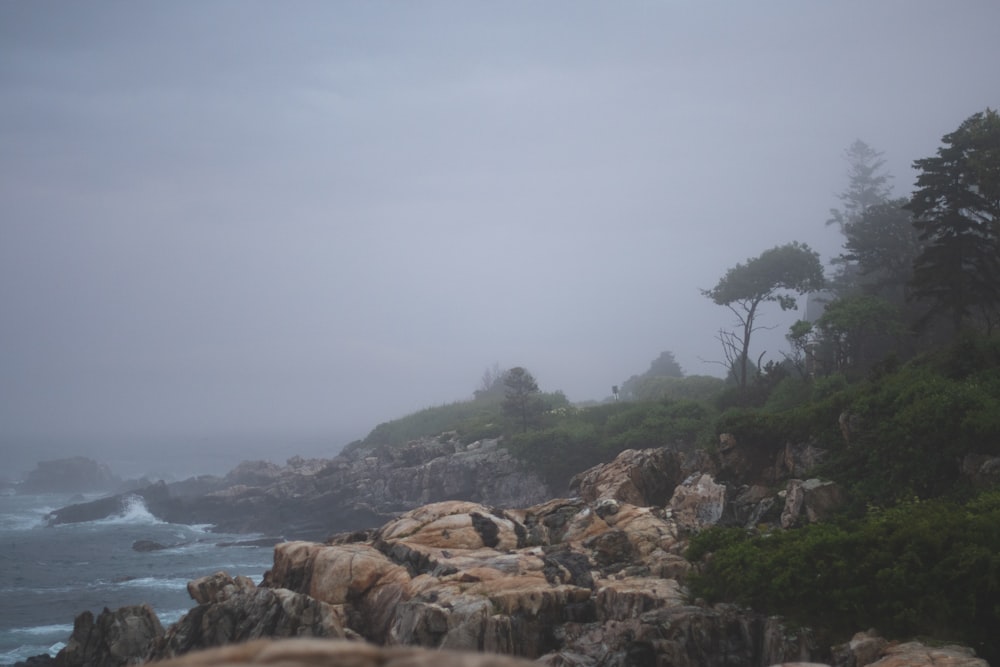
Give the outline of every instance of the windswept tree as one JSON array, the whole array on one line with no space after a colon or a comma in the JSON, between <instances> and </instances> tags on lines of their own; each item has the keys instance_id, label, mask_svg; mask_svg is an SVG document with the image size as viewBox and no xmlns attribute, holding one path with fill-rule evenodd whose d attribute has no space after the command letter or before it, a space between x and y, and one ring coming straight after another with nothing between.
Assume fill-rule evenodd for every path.
<instances>
[{"instance_id":1,"label":"windswept tree","mask_svg":"<svg viewBox=\"0 0 1000 667\"><path fill-rule=\"evenodd\" d=\"M915 262L912 283L914 297L928 300L931 304L929 316L941 313L948 316L955 330L960 330L968 321L977 321L989 330L998 324L1000 305L1000 114L989 108L966 119L957 130L944 136L936 156L914 161L914 167L920 171L916 182L917 188L906 207L914 213L923 247Z\"/></svg>"},{"instance_id":2,"label":"windswept tree","mask_svg":"<svg viewBox=\"0 0 1000 667\"><path fill-rule=\"evenodd\" d=\"M544 409L544 404L539 394L539 388L532 374L522 367L517 366L507 371L503 381L506 388L503 409L505 414L519 422L523 432L527 432L529 424L533 422Z\"/></svg>"},{"instance_id":3,"label":"windswept tree","mask_svg":"<svg viewBox=\"0 0 1000 667\"><path fill-rule=\"evenodd\" d=\"M793 242L764 251L760 256L730 268L714 288L701 292L716 303L727 307L737 318L737 329L720 331L719 337L726 355L726 361L741 391L745 392L748 380L748 361L752 334L761 328L758 318L761 305L768 302L777 302L783 311L797 309L797 295L822 289L824 282L823 270L817 253L806 244Z\"/></svg>"}]
</instances>

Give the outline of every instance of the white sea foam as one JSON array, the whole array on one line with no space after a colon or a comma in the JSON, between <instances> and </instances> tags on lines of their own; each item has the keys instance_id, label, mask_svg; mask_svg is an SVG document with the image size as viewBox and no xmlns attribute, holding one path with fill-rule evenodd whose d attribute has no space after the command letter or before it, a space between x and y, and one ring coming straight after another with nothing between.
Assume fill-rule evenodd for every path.
<instances>
[{"instance_id":1,"label":"white sea foam","mask_svg":"<svg viewBox=\"0 0 1000 667\"><path fill-rule=\"evenodd\" d=\"M185 590L189 579L187 578L169 578L147 577L138 577L140 578L129 579L115 583L115 585L126 587L179 590Z\"/></svg>"},{"instance_id":2,"label":"white sea foam","mask_svg":"<svg viewBox=\"0 0 1000 667\"><path fill-rule=\"evenodd\" d=\"M172 625L181 619L181 618L191 610L186 608L184 609L179 609L171 610L159 613L157 615L162 625L165 627Z\"/></svg>"},{"instance_id":3,"label":"white sea foam","mask_svg":"<svg viewBox=\"0 0 1000 667\"><path fill-rule=\"evenodd\" d=\"M122 500L122 509L120 515L104 518L93 523L104 525L115 524L141 524L148 525L165 523L154 516L148 509L143 498L139 495L132 494L125 496Z\"/></svg>"},{"instance_id":4,"label":"white sea foam","mask_svg":"<svg viewBox=\"0 0 1000 667\"><path fill-rule=\"evenodd\" d=\"M46 625L11 629L10 632L28 635L64 634L68 636L73 630L73 624L55 624L53 625Z\"/></svg>"},{"instance_id":5,"label":"white sea foam","mask_svg":"<svg viewBox=\"0 0 1000 667\"><path fill-rule=\"evenodd\" d=\"M0 529L16 531L29 530L45 526L45 522L44 518L51 509L45 510L35 510L28 513L7 513L0 515Z\"/></svg>"},{"instance_id":6,"label":"white sea foam","mask_svg":"<svg viewBox=\"0 0 1000 667\"><path fill-rule=\"evenodd\" d=\"M73 625L60 624L29 627L13 628L3 631L4 643L10 646L18 646L0 653L0 664L7 665L16 663L37 655L44 654L54 657L66 644L60 640L55 640L59 637L68 638L73 629Z\"/></svg>"}]
</instances>

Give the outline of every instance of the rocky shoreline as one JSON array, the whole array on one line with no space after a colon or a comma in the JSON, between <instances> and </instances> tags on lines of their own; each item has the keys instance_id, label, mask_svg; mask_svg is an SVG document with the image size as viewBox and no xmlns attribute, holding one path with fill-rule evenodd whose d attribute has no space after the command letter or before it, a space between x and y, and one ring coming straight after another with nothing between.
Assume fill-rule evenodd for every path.
<instances>
[{"instance_id":1,"label":"rocky shoreline","mask_svg":"<svg viewBox=\"0 0 1000 667\"><path fill-rule=\"evenodd\" d=\"M445 437L416 441L403 448L361 449L329 459L290 458L284 467L265 461L244 462L223 477L201 476L174 483L159 482L102 498L57 509L47 517L50 525L98 520L120 514L129 503L139 498L151 514L163 521L185 524L211 524L218 532L275 534L288 539L323 540L332 533L375 527L403 512L427 503L460 498L498 506L527 506L552 496L541 479L491 439L463 446L455 437Z\"/></svg>"},{"instance_id":2,"label":"rocky shoreline","mask_svg":"<svg viewBox=\"0 0 1000 667\"><path fill-rule=\"evenodd\" d=\"M413 664L434 663L442 650L511 656L555 667L678 666L768 665L815 661L839 667L931 665L986 666L967 649L892 643L867 632L840 646L823 646L809 629L789 627L782 619L723 604L692 600L684 583L695 567L683 557L689 534L715 523L753 525L766 521L784 527L820 520L841 501L836 484L794 477L813 466L821 452L791 445L769 460L725 437L717 453L684 453L668 448L624 451L613 461L582 473L573 480L570 498L538 498L548 492L492 441L467 448L446 439L417 442L398 452L359 452L327 462L290 461L287 467L247 463L226 477L227 488L189 497L185 518L210 516L205 508L225 508L226 531L238 525L239 513L271 506L266 521L280 521L282 509L296 508L304 515L288 531L316 532L323 526L341 528L337 535L280 542L274 548L274 563L259 586L247 577L221 573L188 583L195 607L169 628L163 628L150 609L143 605L77 616L72 638L56 658L31 663L78 667L169 660L184 664L208 664L198 651L255 640L312 637L326 641L309 645L315 656L376 649L344 648L344 642L366 646L426 648L436 651L407 653ZM303 647L279 642L266 648L233 650L210 655L250 663L259 650L299 655ZM90 504L54 513L54 522L105 509ZM145 497L152 513L171 509L153 494ZM161 486L166 498L184 498L177 487ZM487 502L499 498L529 502Z\"/></svg>"}]
</instances>

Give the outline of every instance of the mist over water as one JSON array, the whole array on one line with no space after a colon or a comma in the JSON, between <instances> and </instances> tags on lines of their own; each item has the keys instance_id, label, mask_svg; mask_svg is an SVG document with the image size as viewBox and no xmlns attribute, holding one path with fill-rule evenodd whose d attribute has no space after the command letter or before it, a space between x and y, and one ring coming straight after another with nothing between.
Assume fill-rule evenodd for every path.
<instances>
[{"instance_id":1,"label":"mist over water","mask_svg":"<svg viewBox=\"0 0 1000 667\"><path fill-rule=\"evenodd\" d=\"M108 465L114 474L125 479L145 477L175 481L202 474L224 475L241 462L249 460L266 460L282 466L293 455L307 458L332 458L349 442L364 435L323 436L317 435L279 436L249 434L237 436L208 436L192 437L144 436L132 438L109 437L103 438L4 438L5 464L1 475L12 481L21 479L39 462L82 455Z\"/></svg>"}]
</instances>

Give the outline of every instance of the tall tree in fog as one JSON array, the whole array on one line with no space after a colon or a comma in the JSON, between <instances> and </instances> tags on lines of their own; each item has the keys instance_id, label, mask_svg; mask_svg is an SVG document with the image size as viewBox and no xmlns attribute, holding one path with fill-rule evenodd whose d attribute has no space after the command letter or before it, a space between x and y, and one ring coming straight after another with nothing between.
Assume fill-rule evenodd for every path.
<instances>
[{"instance_id":1,"label":"tall tree in fog","mask_svg":"<svg viewBox=\"0 0 1000 667\"><path fill-rule=\"evenodd\" d=\"M891 193L891 175L883 169L885 162L882 152L876 150L858 138L844 152L844 157L848 164L848 186L837 195L841 203L841 209L831 209L827 225L836 225L847 236L850 228L864 218L873 209L886 203ZM833 259L832 263L837 267L831 282L831 287L838 296L846 296L858 292L859 268L846 254Z\"/></svg>"},{"instance_id":2,"label":"tall tree in fog","mask_svg":"<svg viewBox=\"0 0 1000 667\"><path fill-rule=\"evenodd\" d=\"M914 262L920 251L921 244L912 213L904 208L909 200L901 198L870 206L859 216L845 223L842 228L845 238L841 260L856 267L863 291L883 296L895 303L902 304L906 299L906 288L912 276Z\"/></svg>"},{"instance_id":3,"label":"tall tree in fog","mask_svg":"<svg viewBox=\"0 0 1000 667\"><path fill-rule=\"evenodd\" d=\"M843 152L848 165L848 187L837 196L842 203L842 209L830 209L831 218L827 220L828 225L837 224L842 230L845 224L860 217L870 208L886 201L891 194L891 175L883 170L884 165L883 152L874 149L858 138Z\"/></svg>"},{"instance_id":4,"label":"tall tree in fog","mask_svg":"<svg viewBox=\"0 0 1000 667\"><path fill-rule=\"evenodd\" d=\"M726 306L736 317L738 327L732 330L720 330L719 336L728 365L742 392L746 391L748 376L748 358L752 334L761 328L758 318L761 305L767 302L776 302L784 310L797 309L797 295L821 289L824 285L823 271L818 254L804 243L792 242L763 252L759 257L752 258L729 269L714 288L701 292L719 305Z\"/></svg>"},{"instance_id":5,"label":"tall tree in fog","mask_svg":"<svg viewBox=\"0 0 1000 667\"><path fill-rule=\"evenodd\" d=\"M544 405L539 395L539 388L532 374L522 367L515 367L506 372L504 379L504 384L506 388L503 409L505 413L519 422L523 432L527 431L529 424L544 410Z\"/></svg>"},{"instance_id":6,"label":"tall tree in fog","mask_svg":"<svg viewBox=\"0 0 1000 667\"><path fill-rule=\"evenodd\" d=\"M928 316L940 313L948 316L956 332L971 321L981 324L989 331L1000 322L1000 213L1000 117L995 110L988 108L965 119L956 131L944 136L936 156L914 161L914 167L919 170L915 191L906 207L914 213L923 247L915 263L912 284L914 297L926 299L932 304Z\"/></svg>"}]
</instances>

